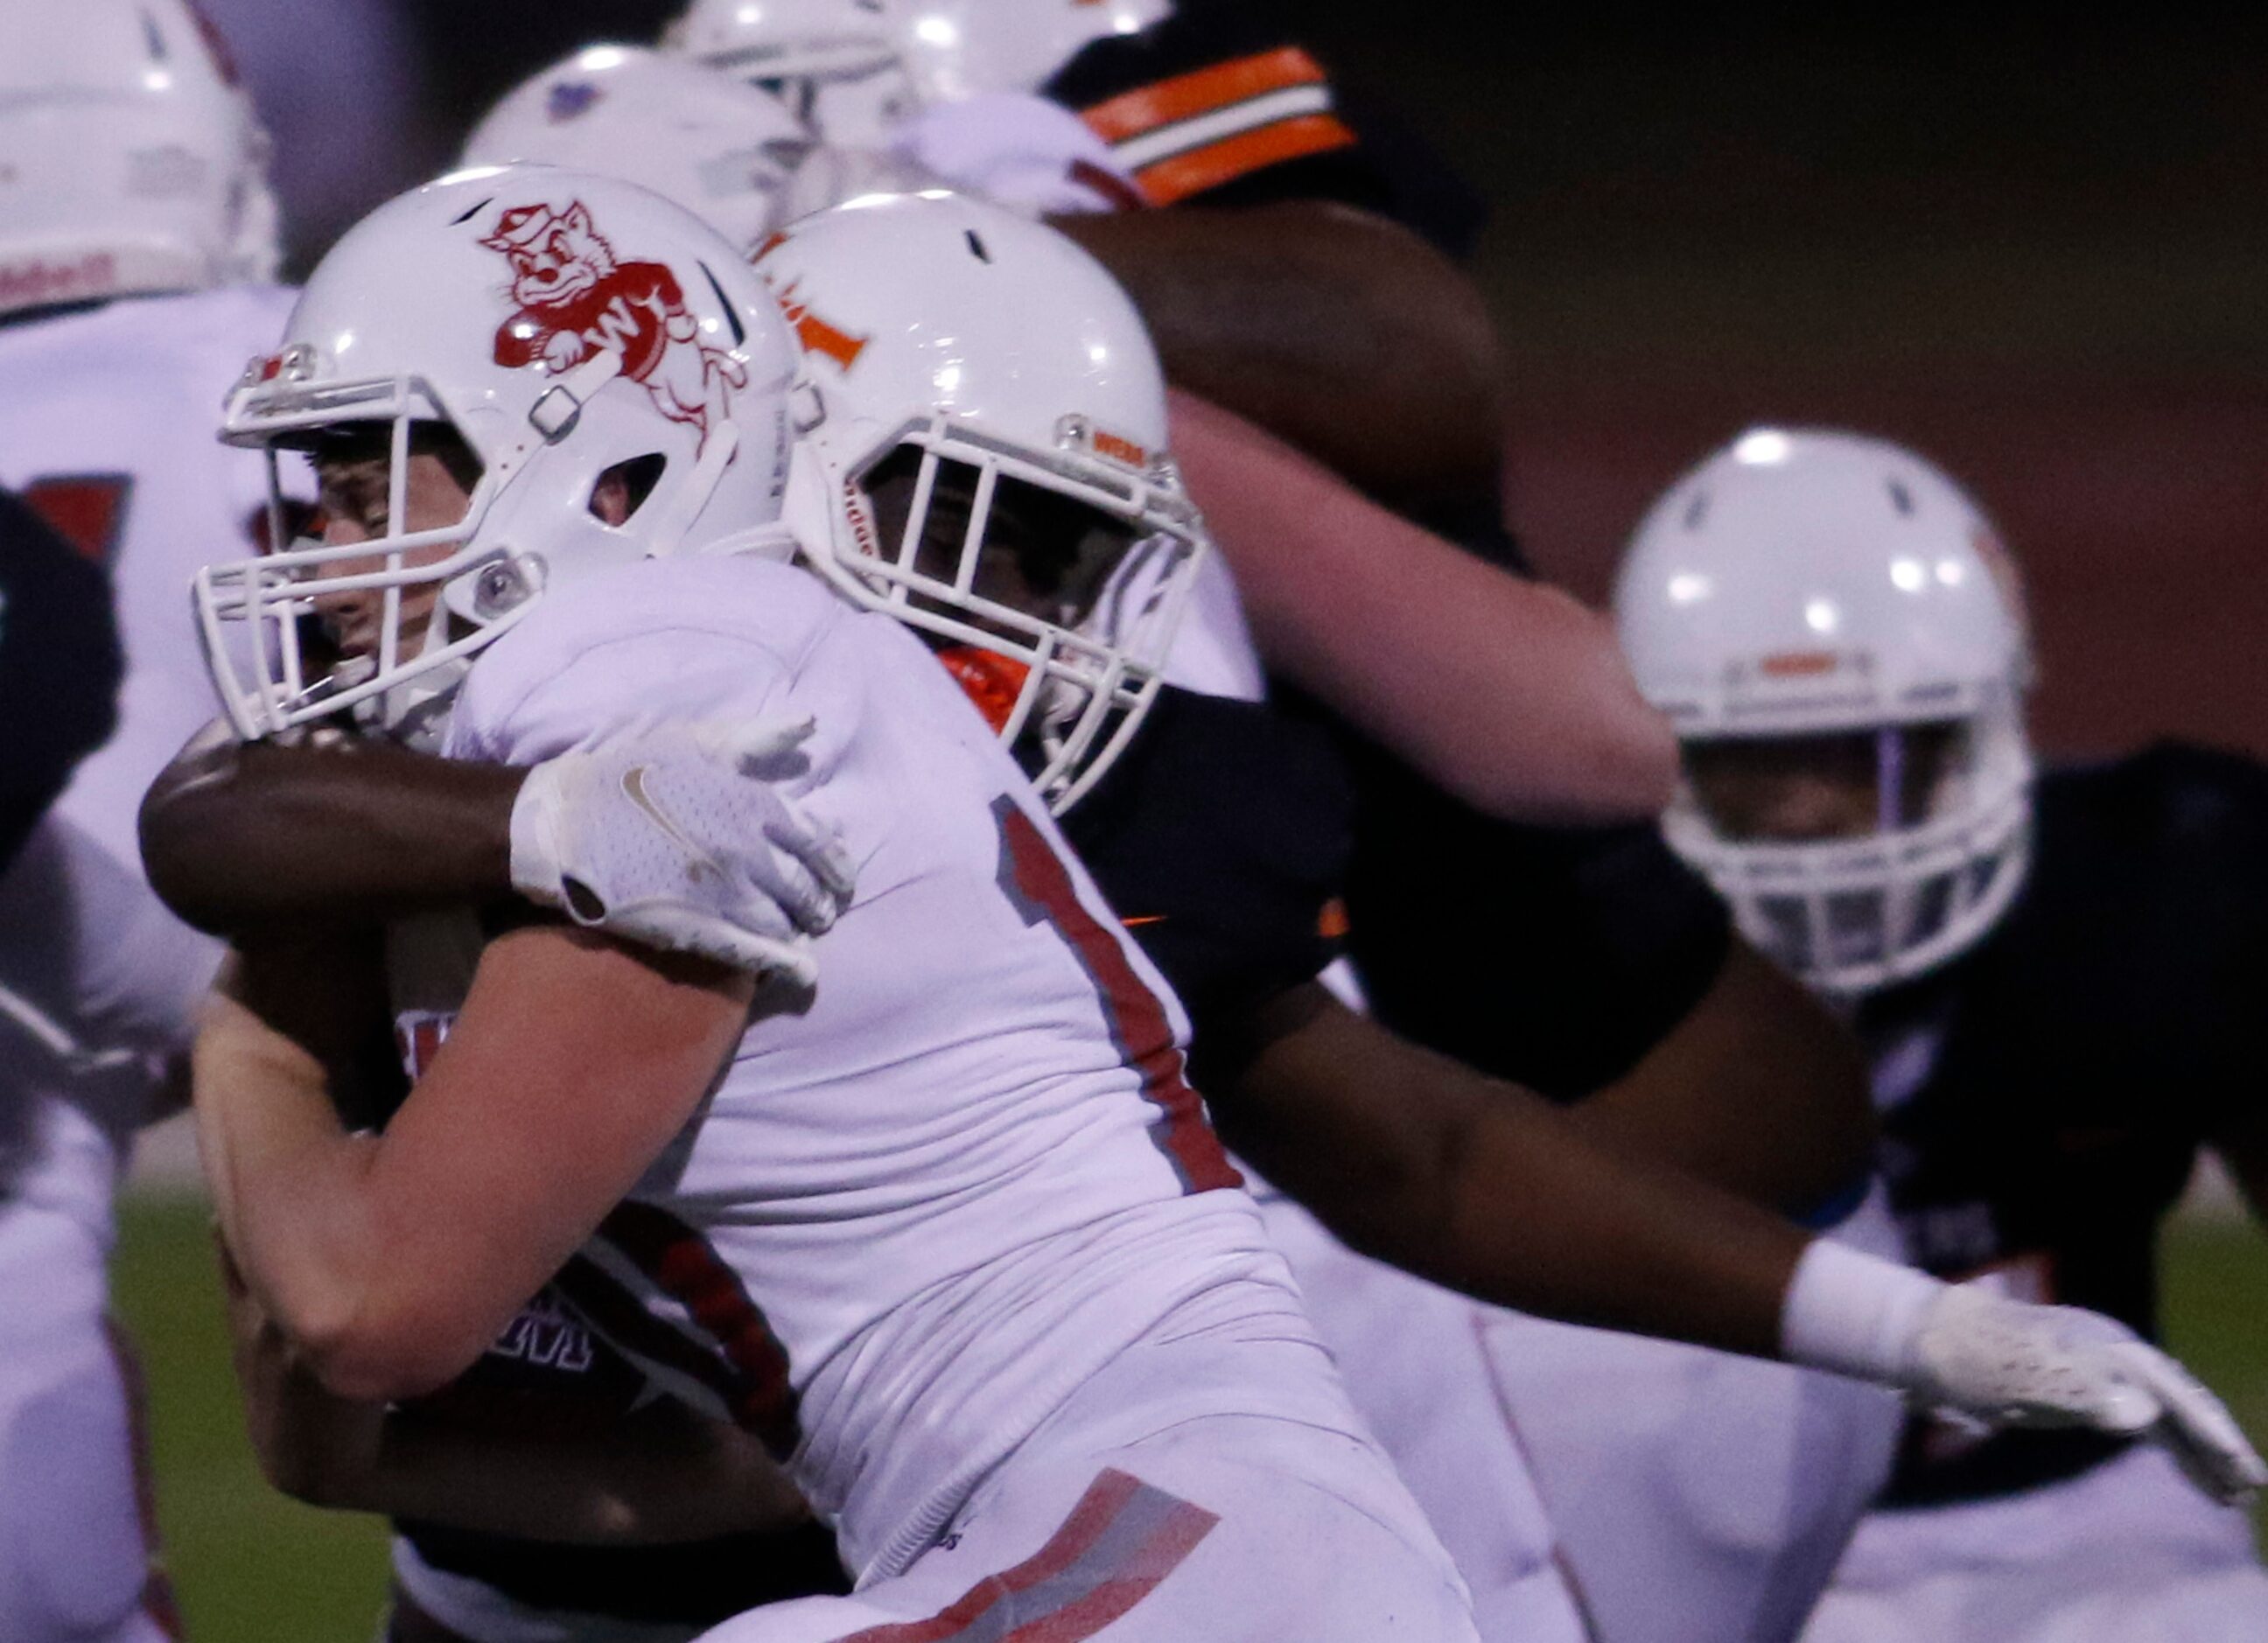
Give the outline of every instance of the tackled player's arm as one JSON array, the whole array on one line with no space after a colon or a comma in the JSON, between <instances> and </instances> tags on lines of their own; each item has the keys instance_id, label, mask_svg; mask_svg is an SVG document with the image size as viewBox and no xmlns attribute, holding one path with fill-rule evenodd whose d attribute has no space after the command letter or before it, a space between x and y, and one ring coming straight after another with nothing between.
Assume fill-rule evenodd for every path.
<instances>
[{"instance_id":1,"label":"tackled player's arm","mask_svg":"<svg viewBox=\"0 0 2268 1643\"><path fill-rule=\"evenodd\" d=\"M1809 1235L1790 1223L1667 1168L1618 1154L1535 1094L1405 1042L1308 983L1255 1010L1233 1057L1209 1075L1212 1109L1226 1141L1355 1249L1484 1300L1571 1321L1638 1330L1767 1357L1778 1352L1783 1302Z\"/></svg>"},{"instance_id":2,"label":"tackled player's arm","mask_svg":"<svg viewBox=\"0 0 2268 1643\"><path fill-rule=\"evenodd\" d=\"M1630 1330L1853 1375L2002 1425L2082 1426L2159 1440L2205 1492L2233 1504L2268 1481L2268 1470L2220 1403L2171 1359L2102 1320L1960 1288L1822 1238L1678 1172L1620 1156L1593 1142L1537 1096L1396 1040L1309 984L1263 1007L1213 1107L1225 1137L1352 1247L1481 1299L1574 1322Z\"/></svg>"},{"instance_id":3,"label":"tackled player's arm","mask_svg":"<svg viewBox=\"0 0 2268 1643\"><path fill-rule=\"evenodd\" d=\"M1587 823L1651 816L1668 802L1677 776L1677 745L1667 723L1639 695L1609 623L1563 592L1495 568L1361 497L1323 468L1244 419L1184 392L1170 400L1175 456L1240 587L1259 649L1272 668L1314 694L1468 805L1509 820Z\"/></svg>"},{"instance_id":4,"label":"tackled player's arm","mask_svg":"<svg viewBox=\"0 0 2268 1643\"><path fill-rule=\"evenodd\" d=\"M626 1193L693 1113L744 1031L754 982L701 960L635 953L590 932L540 925L502 934L485 948L463 1009L439 1051L380 1135L349 1134L334 1108L331 1067L299 1024L338 1016L337 979L285 950L247 953L230 993L217 999L195 1054L195 1091L201 1140L228 1241L251 1290L328 1389L352 1399L399 1399L433 1390L467 1368Z\"/></svg>"},{"instance_id":5,"label":"tackled player's arm","mask_svg":"<svg viewBox=\"0 0 2268 1643\"><path fill-rule=\"evenodd\" d=\"M1475 286L1451 262L1412 232L1366 210L1324 200L1288 200L1233 210L1186 203L1169 210L1055 217L1049 221L1101 261L1133 297L1155 341L1168 378L1265 427L1373 495L1396 504L1496 489L1503 458L1503 413L1497 343L1492 322Z\"/></svg>"}]
</instances>

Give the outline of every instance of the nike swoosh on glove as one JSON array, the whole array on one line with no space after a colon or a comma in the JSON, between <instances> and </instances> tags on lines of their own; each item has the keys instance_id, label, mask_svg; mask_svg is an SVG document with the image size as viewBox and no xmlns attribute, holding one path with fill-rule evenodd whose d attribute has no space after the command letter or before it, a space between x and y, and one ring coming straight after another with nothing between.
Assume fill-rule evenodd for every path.
<instances>
[{"instance_id":1,"label":"nike swoosh on glove","mask_svg":"<svg viewBox=\"0 0 2268 1643\"><path fill-rule=\"evenodd\" d=\"M532 902L563 911L575 922L641 945L695 954L754 974L782 974L805 987L816 981L819 962L811 939L828 929L853 898L855 874L839 839L792 800L785 790L802 769L799 748L814 729L810 719L740 726L644 718L532 767L512 812L512 884Z\"/></svg>"}]
</instances>

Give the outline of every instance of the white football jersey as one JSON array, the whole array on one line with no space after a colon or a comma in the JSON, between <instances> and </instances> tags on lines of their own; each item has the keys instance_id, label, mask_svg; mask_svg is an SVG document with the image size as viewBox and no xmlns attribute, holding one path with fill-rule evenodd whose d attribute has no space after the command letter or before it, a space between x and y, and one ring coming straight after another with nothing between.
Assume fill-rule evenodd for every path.
<instances>
[{"instance_id":1,"label":"white football jersey","mask_svg":"<svg viewBox=\"0 0 2268 1643\"><path fill-rule=\"evenodd\" d=\"M262 456L219 446L215 433L222 401L251 357L273 351L296 296L284 288L259 287L122 300L48 320L0 328L0 483L22 493L74 543L110 567L127 668L114 738L81 764L60 805L71 820L129 863L138 863L134 822L143 792L188 737L219 711L190 614L189 583L200 567L244 550L268 498Z\"/></svg>"},{"instance_id":2,"label":"white football jersey","mask_svg":"<svg viewBox=\"0 0 2268 1643\"><path fill-rule=\"evenodd\" d=\"M1286 1273L1182 1074L1187 1020L1166 985L1119 926L992 732L922 645L887 617L855 612L805 571L751 558L644 564L549 597L479 659L458 697L445 749L451 756L527 764L638 714L745 720L811 717L817 727L784 791L841 833L858 867L856 901L820 943L816 991L760 994L753 1025L711 1101L566 1271L560 1287L662 1381L762 1433L841 1532L846 1560L865 1578L893 1573L932 1541L970 1489L1081 1383L1175 1308L1197 1297L1311 1339ZM1343 1430L1353 1419L1334 1380L1320 1372L1313 1386L1190 1388L1191 1412L1280 1413ZM406 1037L431 1035L445 998L395 965Z\"/></svg>"},{"instance_id":3,"label":"white football jersey","mask_svg":"<svg viewBox=\"0 0 2268 1643\"><path fill-rule=\"evenodd\" d=\"M1 1128L18 1138L5 1193L69 1209L107 1239L110 1179L166 1053L185 1048L221 947L172 918L143 879L135 821L146 786L217 708L189 611L188 584L199 566L240 548L267 498L262 459L219 446L214 433L220 400L252 356L273 350L293 297L272 287L130 299L0 328L0 482L20 492L82 551L108 565L127 667L114 735L86 759L0 888Z\"/></svg>"}]
</instances>

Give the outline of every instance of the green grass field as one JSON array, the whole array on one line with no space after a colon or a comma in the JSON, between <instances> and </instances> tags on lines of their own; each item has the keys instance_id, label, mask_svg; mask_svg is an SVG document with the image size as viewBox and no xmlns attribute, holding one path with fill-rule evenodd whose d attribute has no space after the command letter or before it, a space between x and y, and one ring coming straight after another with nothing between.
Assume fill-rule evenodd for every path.
<instances>
[{"instance_id":1,"label":"green grass field","mask_svg":"<svg viewBox=\"0 0 2268 1643\"><path fill-rule=\"evenodd\" d=\"M270 1492L258 1477L243 1439L202 1204L187 1197L138 1197L125 1203L114 1276L118 1307L140 1346L149 1374L160 1510L169 1557L193 1639L238 1643L360 1643L371 1636L384 1584L384 1538L372 1521L308 1510ZM2250 1227L2190 1221L2169 1238L2165 1271L2171 1346L2226 1398L2255 1439L2268 1445L2268 1242Z\"/></svg>"}]
</instances>

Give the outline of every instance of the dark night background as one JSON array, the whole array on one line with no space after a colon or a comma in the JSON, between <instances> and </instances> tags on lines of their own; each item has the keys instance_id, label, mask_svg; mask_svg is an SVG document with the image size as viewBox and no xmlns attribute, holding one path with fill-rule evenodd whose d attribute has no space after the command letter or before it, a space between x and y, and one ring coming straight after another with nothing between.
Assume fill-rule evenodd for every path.
<instances>
[{"instance_id":1,"label":"dark night background","mask_svg":"<svg viewBox=\"0 0 2268 1643\"><path fill-rule=\"evenodd\" d=\"M2161 11L2124 19L1903 8L1661 17L1646 10L1314 0L1298 9L1312 46L1351 91L1391 106L1454 162L1495 210L1474 269L1503 328L1515 518L1543 566L1599 599L1616 547L1654 490L1752 419L1848 424L1912 442L1976 488L2031 574L2045 667L2038 722L2051 746L2097 751L2172 730L2268 750L2268 16ZM582 42L653 37L676 0L395 0L420 114L370 151L396 162L364 187L370 201L443 165L468 123L513 80Z\"/></svg>"}]
</instances>

